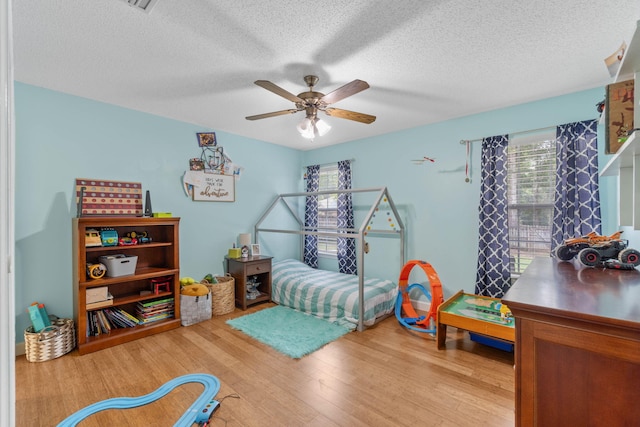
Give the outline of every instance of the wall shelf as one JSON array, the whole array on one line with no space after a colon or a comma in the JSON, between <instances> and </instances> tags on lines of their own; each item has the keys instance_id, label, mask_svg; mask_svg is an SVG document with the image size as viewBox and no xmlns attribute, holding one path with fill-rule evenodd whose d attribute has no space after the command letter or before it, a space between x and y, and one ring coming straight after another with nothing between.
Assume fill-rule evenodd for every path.
<instances>
[{"instance_id":1,"label":"wall shelf","mask_svg":"<svg viewBox=\"0 0 640 427\"><path fill-rule=\"evenodd\" d=\"M635 230L640 230L640 137L637 132L633 133L600 171L600 176L618 176L619 211L619 226L633 226ZM613 83L631 79L635 79L634 94L634 121L636 128L640 123L640 108L638 104L640 88L640 21L638 21L636 29L622 60L617 74Z\"/></svg>"},{"instance_id":2,"label":"wall shelf","mask_svg":"<svg viewBox=\"0 0 640 427\"><path fill-rule=\"evenodd\" d=\"M617 153L614 154L609 161L600 172L600 176L618 176L620 168L632 168L634 164L634 157L640 154L640 139L635 131L620 148Z\"/></svg>"}]
</instances>

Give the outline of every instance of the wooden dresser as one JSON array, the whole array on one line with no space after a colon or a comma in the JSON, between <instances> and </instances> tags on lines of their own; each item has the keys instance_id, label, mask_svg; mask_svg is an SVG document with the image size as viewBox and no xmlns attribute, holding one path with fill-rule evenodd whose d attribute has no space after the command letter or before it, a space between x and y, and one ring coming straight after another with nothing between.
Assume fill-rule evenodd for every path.
<instances>
[{"instance_id":1,"label":"wooden dresser","mask_svg":"<svg viewBox=\"0 0 640 427\"><path fill-rule=\"evenodd\" d=\"M502 299L510 308L516 319L515 363L516 367L516 425L545 427L564 426L640 426L640 316L640 271L632 270L627 271L584 267L577 262L560 262L550 258L536 258Z\"/></svg>"}]
</instances>

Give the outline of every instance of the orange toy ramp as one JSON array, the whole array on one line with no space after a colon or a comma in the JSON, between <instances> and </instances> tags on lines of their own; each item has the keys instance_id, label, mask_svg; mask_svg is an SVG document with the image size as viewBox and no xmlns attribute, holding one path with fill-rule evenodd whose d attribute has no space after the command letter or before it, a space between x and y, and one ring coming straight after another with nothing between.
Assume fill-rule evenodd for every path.
<instances>
[{"instance_id":1,"label":"orange toy ramp","mask_svg":"<svg viewBox=\"0 0 640 427\"><path fill-rule=\"evenodd\" d=\"M409 329L425 333L435 333L437 329L429 327L432 319L435 325L438 308L444 301L441 282L434 268L427 262L420 260L409 260L403 267L400 273L399 280L399 291L396 303L395 313L398 320L402 325ZM430 310L426 316L419 316L412 305L409 293L414 288L420 289L431 302ZM415 267L420 267L426 274L429 280L430 292L420 284L416 283L408 285L409 276L411 272Z\"/></svg>"}]
</instances>

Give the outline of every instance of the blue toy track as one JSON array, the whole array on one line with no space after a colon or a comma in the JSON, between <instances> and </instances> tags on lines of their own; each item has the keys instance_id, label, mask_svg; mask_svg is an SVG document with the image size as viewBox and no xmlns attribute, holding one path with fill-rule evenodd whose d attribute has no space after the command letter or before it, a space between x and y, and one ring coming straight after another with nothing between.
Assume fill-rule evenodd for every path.
<instances>
[{"instance_id":1,"label":"blue toy track","mask_svg":"<svg viewBox=\"0 0 640 427\"><path fill-rule=\"evenodd\" d=\"M91 415L104 410L111 409L123 409L136 407L145 405L155 401L165 396L175 388L186 383L196 382L204 385L205 389L198 398L187 410L174 425L174 427L189 427L196 423L203 425L208 421L215 408L219 403L214 399L220 388L219 380L215 376L207 374L189 374L174 379L166 383L153 392L143 396L137 397L129 397L113 398L97 402L82 409L73 414L61 422L57 427L68 427L75 426L81 421Z\"/></svg>"},{"instance_id":2,"label":"blue toy track","mask_svg":"<svg viewBox=\"0 0 640 427\"><path fill-rule=\"evenodd\" d=\"M401 325L408 329L418 332L432 334L436 333L436 328L423 328L415 326L419 321L425 320L426 316L421 316L416 318L410 317L402 317L402 307L403 297L402 293L398 293L395 308L395 314L398 321ZM410 284L406 289L405 292L409 292L415 288L420 289L427 298L429 302L432 302L431 293L422 285L418 283Z\"/></svg>"}]
</instances>

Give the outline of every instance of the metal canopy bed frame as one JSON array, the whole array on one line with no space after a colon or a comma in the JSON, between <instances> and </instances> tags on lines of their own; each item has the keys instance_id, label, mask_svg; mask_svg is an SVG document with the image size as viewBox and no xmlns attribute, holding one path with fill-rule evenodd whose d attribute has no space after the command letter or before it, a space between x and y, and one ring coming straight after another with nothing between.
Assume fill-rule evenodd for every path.
<instances>
[{"instance_id":1,"label":"metal canopy bed frame","mask_svg":"<svg viewBox=\"0 0 640 427\"><path fill-rule=\"evenodd\" d=\"M330 190L311 192L288 193L278 195L254 226L255 243L259 243L260 233L283 233L300 235L300 253L302 258L304 251L304 236L311 235L322 237L332 237L356 239L357 268L359 295L358 294L359 312L357 330L362 332L365 328L364 323L364 273L365 235L390 235L400 238L400 269L405 264L405 233L404 226L393 201L386 187L379 188L371 188L340 190ZM296 211L289 202L293 198L333 194L344 194L364 193L375 193L375 199L358 228L346 228L306 227ZM263 228L262 224L278 205L283 205L297 224L298 229L283 229ZM367 228L383 200L387 203L395 218L397 226L395 230Z\"/></svg>"}]
</instances>

